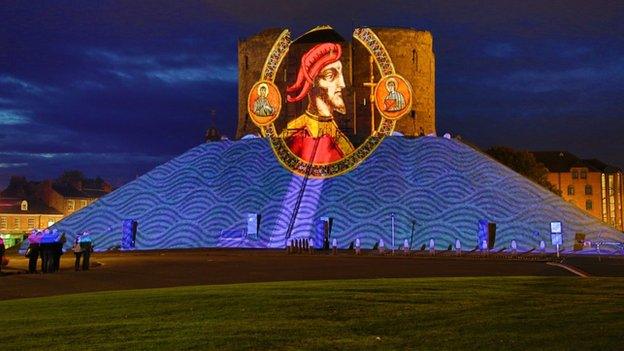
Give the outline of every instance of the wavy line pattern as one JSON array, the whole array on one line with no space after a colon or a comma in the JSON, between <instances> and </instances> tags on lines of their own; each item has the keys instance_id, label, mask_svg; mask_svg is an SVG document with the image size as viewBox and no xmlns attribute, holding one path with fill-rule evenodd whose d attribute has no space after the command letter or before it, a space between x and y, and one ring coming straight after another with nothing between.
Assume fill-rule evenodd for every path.
<instances>
[{"instance_id":1,"label":"wavy line pattern","mask_svg":"<svg viewBox=\"0 0 624 351\"><path fill-rule=\"evenodd\" d=\"M359 236L364 247L371 247L382 237L386 243L391 243L391 214L395 212L395 240L398 245L411 237L412 220L417 222L411 245L416 248L434 238L438 249L443 249L459 238L465 248L476 246L477 220L486 219L497 223L496 248L507 247L514 238L521 249L537 247L541 239L549 243L549 222L562 220L564 228L564 248L571 248L575 232L587 233L589 241L598 238L623 242L624 234L603 224L551 193L486 156L455 140L427 137L415 139L388 137L360 167L344 175L324 180L309 180L292 233L293 238L311 236L314 221L323 216L333 217L332 234L343 249ZM90 230L98 249L103 250L120 245L122 220L130 218L138 220L137 249L208 247L243 247L252 248L283 247L288 225L303 179L287 171L278 163L267 141L263 138L203 144L156 168L89 206L57 223L54 227L67 233L70 240L78 232ZM260 213L260 230L257 236L236 238L221 236L222 231L243 230L246 226L246 213Z\"/></svg>"}]
</instances>

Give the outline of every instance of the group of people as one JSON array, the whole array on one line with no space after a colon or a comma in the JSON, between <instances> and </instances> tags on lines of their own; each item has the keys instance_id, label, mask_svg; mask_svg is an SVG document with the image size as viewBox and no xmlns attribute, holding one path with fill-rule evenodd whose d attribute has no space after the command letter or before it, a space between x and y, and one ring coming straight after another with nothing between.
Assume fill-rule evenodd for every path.
<instances>
[{"instance_id":1,"label":"group of people","mask_svg":"<svg viewBox=\"0 0 624 351\"><path fill-rule=\"evenodd\" d=\"M63 253L63 248L67 240L65 233L60 233L55 229L46 229L42 231L33 230L27 238L29 245L25 255L29 260L28 273L37 273L37 263L41 258L41 273L51 273L59 271L60 265L60 260ZM93 250L92 240L88 232L77 235L72 248L76 259L75 266L76 271L80 270L80 262L82 257L82 270L88 270L90 254Z\"/></svg>"},{"instance_id":2,"label":"group of people","mask_svg":"<svg viewBox=\"0 0 624 351\"><path fill-rule=\"evenodd\" d=\"M52 230L46 229L42 231L33 230L27 238L29 245L25 255L29 260L29 273L36 273L37 260L41 259L41 273L52 273L59 270L60 262L60 258L63 253L63 246L66 241L65 233L59 233L58 230Z\"/></svg>"}]
</instances>

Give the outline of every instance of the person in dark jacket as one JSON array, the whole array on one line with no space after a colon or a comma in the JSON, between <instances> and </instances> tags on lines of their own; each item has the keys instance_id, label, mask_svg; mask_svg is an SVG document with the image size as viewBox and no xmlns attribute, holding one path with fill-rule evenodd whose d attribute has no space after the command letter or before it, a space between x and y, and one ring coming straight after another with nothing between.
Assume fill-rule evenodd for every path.
<instances>
[{"instance_id":1,"label":"person in dark jacket","mask_svg":"<svg viewBox=\"0 0 624 351\"><path fill-rule=\"evenodd\" d=\"M29 270L28 268L29 273L37 273L36 269L37 263L40 253L40 247L41 233L35 230L33 230L28 238L29 245L25 256L29 258Z\"/></svg>"},{"instance_id":2,"label":"person in dark jacket","mask_svg":"<svg viewBox=\"0 0 624 351\"><path fill-rule=\"evenodd\" d=\"M90 262L90 256L93 251L93 246L91 237L89 232L88 231L83 233L84 234L80 236L79 242L81 247L83 251L83 255L82 270L84 271L89 270Z\"/></svg>"},{"instance_id":3,"label":"person in dark jacket","mask_svg":"<svg viewBox=\"0 0 624 351\"><path fill-rule=\"evenodd\" d=\"M79 271L80 269L81 258L83 254L83 250L81 246L80 245L80 234L78 234L75 239L72 248L73 251L75 256L75 271Z\"/></svg>"},{"instance_id":4,"label":"person in dark jacket","mask_svg":"<svg viewBox=\"0 0 624 351\"><path fill-rule=\"evenodd\" d=\"M48 229L45 229L41 237L40 244L39 248L41 253L42 258L42 262L41 269L42 273L51 273L53 268L53 249L56 239L54 236L53 232Z\"/></svg>"},{"instance_id":5,"label":"person in dark jacket","mask_svg":"<svg viewBox=\"0 0 624 351\"><path fill-rule=\"evenodd\" d=\"M60 260L63 253L63 247L66 242L66 238L65 233L58 235L58 233L55 229L57 235L57 239L53 245L53 263L52 272L56 272L60 270Z\"/></svg>"},{"instance_id":6,"label":"person in dark jacket","mask_svg":"<svg viewBox=\"0 0 624 351\"><path fill-rule=\"evenodd\" d=\"M0 236L0 274L2 271L2 267L4 263L5 247L5 245L3 240Z\"/></svg>"}]
</instances>

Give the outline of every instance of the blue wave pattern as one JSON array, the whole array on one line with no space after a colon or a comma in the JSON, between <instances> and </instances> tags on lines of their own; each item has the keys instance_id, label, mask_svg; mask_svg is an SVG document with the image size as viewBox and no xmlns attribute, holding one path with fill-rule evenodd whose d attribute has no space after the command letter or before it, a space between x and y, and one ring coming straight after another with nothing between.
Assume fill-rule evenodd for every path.
<instances>
[{"instance_id":1,"label":"blue wave pattern","mask_svg":"<svg viewBox=\"0 0 624 351\"><path fill-rule=\"evenodd\" d=\"M508 247L512 239L523 249L537 247L542 239L549 245L550 221L563 221L565 248L571 249L575 232L587 233L589 241L599 238L623 242L624 234L601 223L560 198L481 153L455 140L430 137L414 139L390 136L358 167L345 175L323 180L311 179L307 181L302 202L291 232L292 238L308 237L312 233L314 221L321 217L333 217L332 235L344 249L359 236L364 247L370 248L381 238L390 245L392 239L391 214L395 213L395 242L398 247L407 238L414 249L434 238L437 249L443 249L459 238L464 248L475 247L478 220L484 219L497 223L496 248ZM287 171L278 163L268 142L263 139L203 143L54 225L71 239L77 233L89 229L99 251L120 245L122 220L131 218L138 220L137 249L212 247L281 248L285 245L289 222L304 179ZM245 229L247 213L260 213L260 232L255 236L233 238L222 233ZM412 221L416 224L412 234Z\"/></svg>"}]
</instances>

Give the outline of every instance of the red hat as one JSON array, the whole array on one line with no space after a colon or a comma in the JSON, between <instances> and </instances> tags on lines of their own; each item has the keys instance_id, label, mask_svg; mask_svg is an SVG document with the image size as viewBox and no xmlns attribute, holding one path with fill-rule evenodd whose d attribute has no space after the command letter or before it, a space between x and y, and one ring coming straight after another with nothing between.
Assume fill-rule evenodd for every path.
<instances>
[{"instance_id":1,"label":"red hat","mask_svg":"<svg viewBox=\"0 0 624 351\"><path fill-rule=\"evenodd\" d=\"M312 86L315 79L323 67L339 60L342 52L340 44L332 43L322 43L313 47L302 56L301 63L297 76L296 82L287 88L287 102L294 102L302 100L307 94ZM290 94L296 94L294 97Z\"/></svg>"}]
</instances>

